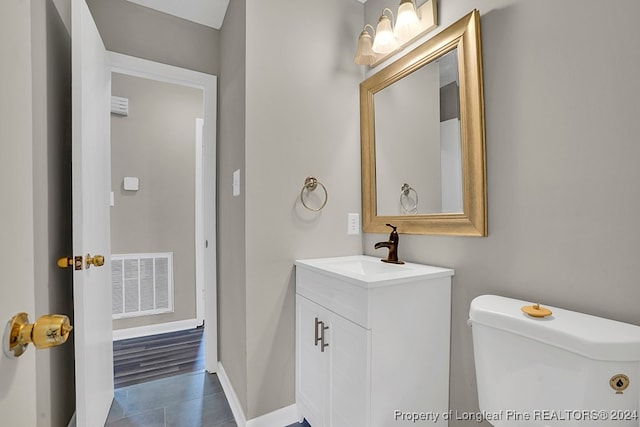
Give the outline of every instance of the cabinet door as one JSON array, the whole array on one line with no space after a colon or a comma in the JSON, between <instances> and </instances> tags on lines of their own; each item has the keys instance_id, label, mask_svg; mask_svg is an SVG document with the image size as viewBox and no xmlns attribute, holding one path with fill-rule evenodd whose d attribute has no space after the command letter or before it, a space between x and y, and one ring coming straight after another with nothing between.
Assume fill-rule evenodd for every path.
<instances>
[{"instance_id":1,"label":"cabinet door","mask_svg":"<svg viewBox=\"0 0 640 427\"><path fill-rule=\"evenodd\" d=\"M321 319L325 319L326 324L327 311L317 304L297 294L296 296L296 399L300 413L313 427L323 427L328 426L326 419L328 400L328 348L325 348L325 352L321 352L321 345L316 342L316 338L320 333Z\"/></svg>"},{"instance_id":2,"label":"cabinet door","mask_svg":"<svg viewBox=\"0 0 640 427\"><path fill-rule=\"evenodd\" d=\"M329 415L331 427L370 427L370 392L371 388L370 379L370 363L371 332L364 328L330 311L330 318L327 338L329 354L330 365L329 370L330 377L329 396Z\"/></svg>"}]
</instances>

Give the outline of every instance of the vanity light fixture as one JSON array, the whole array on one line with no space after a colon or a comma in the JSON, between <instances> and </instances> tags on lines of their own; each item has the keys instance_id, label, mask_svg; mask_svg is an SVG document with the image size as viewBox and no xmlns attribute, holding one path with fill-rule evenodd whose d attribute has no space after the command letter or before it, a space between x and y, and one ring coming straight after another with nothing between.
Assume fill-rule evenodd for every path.
<instances>
[{"instance_id":1,"label":"vanity light fixture","mask_svg":"<svg viewBox=\"0 0 640 427\"><path fill-rule=\"evenodd\" d=\"M358 44L356 54L354 60L355 63L361 65L372 65L376 60L376 55L372 48L372 39L371 34L367 31L367 27L370 27L372 31L375 35L375 32L372 25L366 24L358 39Z\"/></svg>"},{"instance_id":2,"label":"vanity light fixture","mask_svg":"<svg viewBox=\"0 0 640 427\"><path fill-rule=\"evenodd\" d=\"M415 0L401 0L397 14L397 18L394 29L394 33L399 42L401 43L410 39L417 34L421 32L422 28L416 11Z\"/></svg>"},{"instance_id":3,"label":"vanity light fixture","mask_svg":"<svg viewBox=\"0 0 640 427\"><path fill-rule=\"evenodd\" d=\"M384 54L390 53L396 50L398 46L398 42L394 33L392 22L393 16L393 12L388 8L384 8L378 22L372 48L375 53ZM385 13L387 10L391 15L391 20Z\"/></svg>"},{"instance_id":4,"label":"vanity light fixture","mask_svg":"<svg viewBox=\"0 0 640 427\"><path fill-rule=\"evenodd\" d=\"M375 65L391 54L403 48L407 45L433 29L437 26L437 17L436 0L428 0L418 8L415 0L401 0L398 9L397 18L393 24L394 14L389 8L384 8L378 22L375 32L370 24L366 24L358 39L358 44L354 62L360 65ZM367 31L367 27L371 28L373 35Z\"/></svg>"}]
</instances>

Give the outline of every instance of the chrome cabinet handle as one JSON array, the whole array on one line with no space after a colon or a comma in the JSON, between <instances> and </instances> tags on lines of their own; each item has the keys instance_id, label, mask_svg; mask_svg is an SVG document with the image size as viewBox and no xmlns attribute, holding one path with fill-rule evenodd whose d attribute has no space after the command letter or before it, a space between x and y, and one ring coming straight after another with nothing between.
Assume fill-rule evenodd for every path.
<instances>
[{"instance_id":1,"label":"chrome cabinet handle","mask_svg":"<svg viewBox=\"0 0 640 427\"><path fill-rule=\"evenodd\" d=\"M318 317L315 317L315 341L314 345L317 346L321 339L319 336L319 332L318 327L321 322L319 322Z\"/></svg>"},{"instance_id":2,"label":"chrome cabinet handle","mask_svg":"<svg viewBox=\"0 0 640 427\"><path fill-rule=\"evenodd\" d=\"M325 347L329 347L329 344L325 342L325 331L329 329L329 327L325 325L323 321L319 321L318 317L315 317L315 340L314 345L317 346L319 342L321 345L321 352L324 352Z\"/></svg>"},{"instance_id":3,"label":"chrome cabinet handle","mask_svg":"<svg viewBox=\"0 0 640 427\"><path fill-rule=\"evenodd\" d=\"M325 352L324 348L329 346L329 343L325 343L325 330L327 330L330 328L329 327L324 325L324 322L320 321L322 322L319 322L322 326L320 333L321 348L321 352Z\"/></svg>"}]
</instances>

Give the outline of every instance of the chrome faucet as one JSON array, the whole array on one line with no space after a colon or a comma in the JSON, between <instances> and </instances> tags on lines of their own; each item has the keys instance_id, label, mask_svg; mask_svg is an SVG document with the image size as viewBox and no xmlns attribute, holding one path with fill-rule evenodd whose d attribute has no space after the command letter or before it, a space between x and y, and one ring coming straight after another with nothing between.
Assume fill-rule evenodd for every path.
<instances>
[{"instance_id":1,"label":"chrome faucet","mask_svg":"<svg viewBox=\"0 0 640 427\"><path fill-rule=\"evenodd\" d=\"M404 262L398 259L397 251L398 249L399 237L396 229L398 228L390 224L385 224L392 228L388 241L379 242L374 245L374 248L377 249L384 247L389 249L387 258L380 261L389 263L400 264L404 264Z\"/></svg>"}]
</instances>

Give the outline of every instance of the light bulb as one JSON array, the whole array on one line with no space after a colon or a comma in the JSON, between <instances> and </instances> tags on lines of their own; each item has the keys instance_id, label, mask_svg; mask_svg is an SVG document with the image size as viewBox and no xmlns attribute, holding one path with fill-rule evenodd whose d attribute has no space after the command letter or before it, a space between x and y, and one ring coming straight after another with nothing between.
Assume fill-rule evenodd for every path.
<instances>
[{"instance_id":1,"label":"light bulb","mask_svg":"<svg viewBox=\"0 0 640 427\"><path fill-rule=\"evenodd\" d=\"M393 32L391 21L383 12L378 22L375 36L372 48L375 53L386 54L392 52L397 49L398 43Z\"/></svg>"},{"instance_id":2,"label":"light bulb","mask_svg":"<svg viewBox=\"0 0 640 427\"><path fill-rule=\"evenodd\" d=\"M415 6L411 0L403 0L398 9L398 15L394 29L394 33L399 42L402 43L408 41L421 31L421 25L416 12Z\"/></svg>"}]
</instances>

